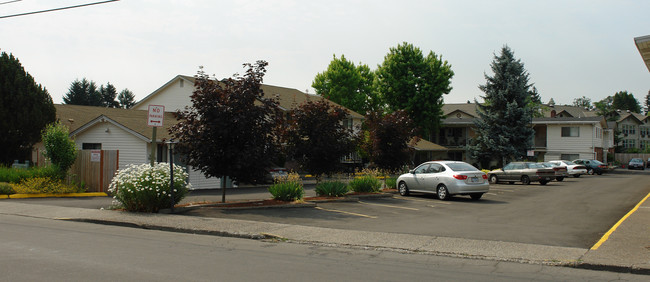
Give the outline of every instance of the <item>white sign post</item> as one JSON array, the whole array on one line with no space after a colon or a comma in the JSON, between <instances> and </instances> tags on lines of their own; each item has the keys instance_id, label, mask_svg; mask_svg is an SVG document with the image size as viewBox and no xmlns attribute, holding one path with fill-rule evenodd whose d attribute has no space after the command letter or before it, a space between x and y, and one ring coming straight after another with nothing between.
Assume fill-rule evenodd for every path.
<instances>
[{"instance_id":1,"label":"white sign post","mask_svg":"<svg viewBox=\"0 0 650 282\"><path fill-rule=\"evenodd\" d=\"M148 126L152 126L152 137L150 163L151 166L153 166L156 159L157 141L156 136L157 127L162 127L163 123L163 119L165 110L164 111L164 106L160 105L149 105L148 109Z\"/></svg>"},{"instance_id":2,"label":"white sign post","mask_svg":"<svg viewBox=\"0 0 650 282\"><path fill-rule=\"evenodd\" d=\"M160 105L149 105L148 112L148 126L155 127L162 127L163 123L163 116L165 109L165 107Z\"/></svg>"}]
</instances>

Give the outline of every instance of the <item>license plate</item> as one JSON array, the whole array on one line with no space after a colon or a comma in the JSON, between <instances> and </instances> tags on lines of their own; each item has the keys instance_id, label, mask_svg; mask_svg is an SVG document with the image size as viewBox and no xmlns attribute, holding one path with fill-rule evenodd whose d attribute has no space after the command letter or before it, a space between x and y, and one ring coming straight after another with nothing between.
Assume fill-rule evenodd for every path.
<instances>
[{"instance_id":1,"label":"license plate","mask_svg":"<svg viewBox=\"0 0 650 282\"><path fill-rule=\"evenodd\" d=\"M478 177L471 177L470 180L471 183L478 183L479 181Z\"/></svg>"}]
</instances>

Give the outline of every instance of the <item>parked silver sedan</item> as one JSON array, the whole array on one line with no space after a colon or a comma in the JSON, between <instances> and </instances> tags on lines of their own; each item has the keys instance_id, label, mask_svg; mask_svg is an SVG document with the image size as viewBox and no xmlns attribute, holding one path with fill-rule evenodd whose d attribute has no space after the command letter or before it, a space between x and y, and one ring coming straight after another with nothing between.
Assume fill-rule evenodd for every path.
<instances>
[{"instance_id":1,"label":"parked silver sedan","mask_svg":"<svg viewBox=\"0 0 650 282\"><path fill-rule=\"evenodd\" d=\"M436 194L440 200L447 200L456 195L468 195L474 200L479 200L484 193L488 192L489 186L487 175L468 163L457 161L430 161L422 164L411 170L407 173L399 176L396 182L399 193L403 196L407 196L411 193L429 193Z\"/></svg>"},{"instance_id":2,"label":"parked silver sedan","mask_svg":"<svg viewBox=\"0 0 650 282\"><path fill-rule=\"evenodd\" d=\"M489 172L488 175L490 183L497 183L503 181L513 184L515 182L522 182L525 186L533 182L538 182L542 185L546 185L550 181L555 178L555 172L553 169L544 167L542 164L533 162L511 162L501 169L497 169Z\"/></svg>"}]
</instances>

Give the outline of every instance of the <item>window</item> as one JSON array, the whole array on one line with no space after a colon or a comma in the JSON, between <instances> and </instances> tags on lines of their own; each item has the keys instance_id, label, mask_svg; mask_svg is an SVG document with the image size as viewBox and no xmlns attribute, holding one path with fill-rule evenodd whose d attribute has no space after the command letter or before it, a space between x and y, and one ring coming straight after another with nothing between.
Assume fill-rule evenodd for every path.
<instances>
[{"instance_id":1,"label":"window","mask_svg":"<svg viewBox=\"0 0 650 282\"><path fill-rule=\"evenodd\" d=\"M429 164L425 164L415 169L414 173L426 173L428 172Z\"/></svg>"},{"instance_id":2,"label":"window","mask_svg":"<svg viewBox=\"0 0 650 282\"><path fill-rule=\"evenodd\" d=\"M624 139L623 142L623 147L627 149L630 148L636 148L636 140L630 139Z\"/></svg>"},{"instance_id":3,"label":"window","mask_svg":"<svg viewBox=\"0 0 650 282\"><path fill-rule=\"evenodd\" d=\"M562 127L561 130L561 136L564 137L579 137L579 127Z\"/></svg>"},{"instance_id":4,"label":"window","mask_svg":"<svg viewBox=\"0 0 650 282\"><path fill-rule=\"evenodd\" d=\"M101 150L101 143L82 143L82 150Z\"/></svg>"},{"instance_id":5,"label":"window","mask_svg":"<svg viewBox=\"0 0 650 282\"><path fill-rule=\"evenodd\" d=\"M628 134L632 135L636 134L636 127L635 125L627 124L623 124L622 127L622 133L627 135Z\"/></svg>"},{"instance_id":6,"label":"window","mask_svg":"<svg viewBox=\"0 0 650 282\"><path fill-rule=\"evenodd\" d=\"M179 82L180 89L181 88L185 87L184 86L184 80L181 79Z\"/></svg>"}]
</instances>

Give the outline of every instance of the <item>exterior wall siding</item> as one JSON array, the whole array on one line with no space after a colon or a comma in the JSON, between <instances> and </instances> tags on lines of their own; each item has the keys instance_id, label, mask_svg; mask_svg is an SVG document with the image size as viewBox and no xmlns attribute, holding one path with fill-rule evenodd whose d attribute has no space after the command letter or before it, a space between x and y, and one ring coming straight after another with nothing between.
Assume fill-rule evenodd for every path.
<instances>
[{"instance_id":1,"label":"exterior wall siding","mask_svg":"<svg viewBox=\"0 0 650 282\"><path fill-rule=\"evenodd\" d=\"M147 146L146 142L138 138L116 126L107 122L105 123L99 123L81 133L75 137L75 141L77 148L81 150L83 143L102 143L102 150L119 150L119 169L124 169L130 164L138 164L147 163L148 159L146 150Z\"/></svg>"},{"instance_id":2,"label":"exterior wall siding","mask_svg":"<svg viewBox=\"0 0 650 282\"><path fill-rule=\"evenodd\" d=\"M562 154L579 154L579 158L594 158L594 147L597 143L597 139L592 125L550 125L547 126L547 151L545 155L545 161L552 160L559 160ZM579 127L579 137L562 137L561 133L562 131L562 127ZM601 142L597 144L602 145Z\"/></svg>"},{"instance_id":3,"label":"exterior wall siding","mask_svg":"<svg viewBox=\"0 0 650 282\"><path fill-rule=\"evenodd\" d=\"M161 90L161 92L147 100L146 104L140 105L134 109L139 110L148 110L148 105L161 105L165 106L165 112L174 112L178 109L183 109L187 105L191 105L191 101L190 97L193 93L194 87L192 83L181 78L180 80L176 80L165 88ZM181 80L183 81L183 87L181 87Z\"/></svg>"}]
</instances>

